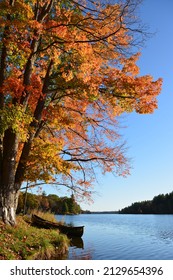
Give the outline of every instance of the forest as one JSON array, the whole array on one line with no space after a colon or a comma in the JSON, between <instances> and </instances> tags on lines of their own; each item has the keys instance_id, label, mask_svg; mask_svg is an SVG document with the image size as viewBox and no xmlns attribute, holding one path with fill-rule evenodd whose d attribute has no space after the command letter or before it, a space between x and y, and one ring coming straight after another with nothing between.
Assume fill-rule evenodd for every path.
<instances>
[{"instance_id":1,"label":"forest","mask_svg":"<svg viewBox=\"0 0 173 280\"><path fill-rule=\"evenodd\" d=\"M71 197L64 196L66 197L60 197L54 194L50 194L48 195L44 192L40 195L29 193L20 192L18 206L17 210L17 214L22 214L31 213L33 210L46 212L48 211L55 214L77 214L81 213L81 209L79 205L76 202L72 193Z\"/></svg>"},{"instance_id":2,"label":"forest","mask_svg":"<svg viewBox=\"0 0 173 280\"><path fill-rule=\"evenodd\" d=\"M156 196L151 200L149 200L138 202L133 203L132 205L124 208L119 211L120 214L173 214L173 192L165 194L160 194L157 196Z\"/></svg>"}]
</instances>

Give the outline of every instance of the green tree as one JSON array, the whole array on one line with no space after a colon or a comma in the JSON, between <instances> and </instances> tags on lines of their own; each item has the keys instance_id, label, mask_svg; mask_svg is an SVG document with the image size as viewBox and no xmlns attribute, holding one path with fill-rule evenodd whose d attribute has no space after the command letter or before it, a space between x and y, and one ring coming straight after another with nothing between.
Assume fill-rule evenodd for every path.
<instances>
[{"instance_id":1,"label":"green tree","mask_svg":"<svg viewBox=\"0 0 173 280\"><path fill-rule=\"evenodd\" d=\"M38 209L39 205L39 201L37 196L33 194L29 193L27 193L26 205L26 212L34 209ZM25 201L25 196L26 194L23 194L23 198Z\"/></svg>"},{"instance_id":2,"label":"green tree","mask_svg":"<svg viewBox=\"0 0 173 280\"><path fill-rule=\"evenodd\" d=\"M173 214L173 192L172 192L168 194L161 194L157 196L155 196L150 202L150 200L148 201L136 202L132 204L132 205L121 210L120 213L129 214Z\"/></svg>"},{"instance_id":3,"label":"green tree","mask_svg":"<svg viewBox=\"0 0 173 280\"><path fill-rule=\"evenodd\" d=\"M52 194L51 194L46 198L48 198L50 209L52 213L59 213L60 198L56 195Z\"/></svg>"},{"instance_id":4,"label":"green tree","mask_svg":"<svg viewBox=\"0 0 173 280\"><path fill-rule=\"evenodd\" d=\"M62 213L64 214L68 214L69 212L68 204L67 201L64 201L62 205Z\"/></svg>"}]
</instances>

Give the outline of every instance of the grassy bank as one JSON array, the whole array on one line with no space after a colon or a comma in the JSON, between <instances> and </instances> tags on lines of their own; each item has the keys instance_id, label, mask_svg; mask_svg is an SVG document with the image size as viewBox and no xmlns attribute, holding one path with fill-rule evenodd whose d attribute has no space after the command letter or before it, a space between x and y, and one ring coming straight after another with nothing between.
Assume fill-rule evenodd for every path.
<instances>
[{"instance_id":1,"label":"grassy bank","mask_svg":"<svg viewBox=\"0 0 173 280\"><path fill-rule=\"evenodd\" d=\"M17 219L17 227L11 227L6 225L0 220L0 260L13 260L42 259L59 259L66 258L67 253L69 245L69 241L66 235L60 234L57 230L41 229L31 226L25 218L20 215Z\"/></svg>"}]
</instances>

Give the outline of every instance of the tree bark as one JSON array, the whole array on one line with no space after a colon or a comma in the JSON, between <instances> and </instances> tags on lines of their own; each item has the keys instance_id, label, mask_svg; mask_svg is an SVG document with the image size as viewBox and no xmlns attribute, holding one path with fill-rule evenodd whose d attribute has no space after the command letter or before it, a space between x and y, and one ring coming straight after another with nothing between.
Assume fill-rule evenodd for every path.
<instances>
[{"instance_id":1,"label":"tree bark","mask_svg":"<svg viewBox=\"0 0 173 280\"><path fill-rule=\"evenodd\" d=\"M15 224L16 226L16 212L18 201L19 191L17 191L14 189L14 185L10 186L12 187L6 186L4 186L4 187L1 194L1 208L0 210L3 222L6 224L14 226Z\"/></svg>"},{"instance_id":2,"label":"tree bark","mask_svg":"<svg viewBox=\"0 0 173 280\"><path fill-rule=\"evenodd\" d=\"M18 199L18 193L20 186L20 185L15 184L16 161L16 159L18 148L19 140L17 134L13 132L13 130L9 128L5 132L3 140L3 158L1 168L0 190L0 199L1 215L3 220L6 224L15 225L16 223L15 215Z\"/></svg>"}]
</instances>

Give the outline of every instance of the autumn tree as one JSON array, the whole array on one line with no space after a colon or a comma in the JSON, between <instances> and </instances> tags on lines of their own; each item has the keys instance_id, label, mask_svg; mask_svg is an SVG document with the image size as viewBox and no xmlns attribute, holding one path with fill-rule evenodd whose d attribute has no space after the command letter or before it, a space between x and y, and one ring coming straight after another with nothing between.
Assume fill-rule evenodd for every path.
<instances>
[{"instance_id":1,"label":"autumn tree","mask_svg":"<svg viewBox=\"0 0 173 280\"><path fill-rule=\"evenodd\" d=\"M135 16L135 9L139 1L135 0L113 1L109 3L104 1L80 0L73 1L63 0L5 0L0 2L0 164L0 194L2 213L2 217L5 223L14 225L19 190L24 181L50 183L70 187L80 195L85 196L90 194L90 186L95 177L94 171L95 167L100 167L103 172L116 171L118 175L128 175L129 167L125 154L125 149L117 132L117 119L123 112L152 113L157 106L156 98L160 91L161 85L161 80L154 81L150 75L139 76L139 70L136 64L139 54L135 48L138 44L144 33L140 25L138 25Z\"/></svg>"}]
</instances>

